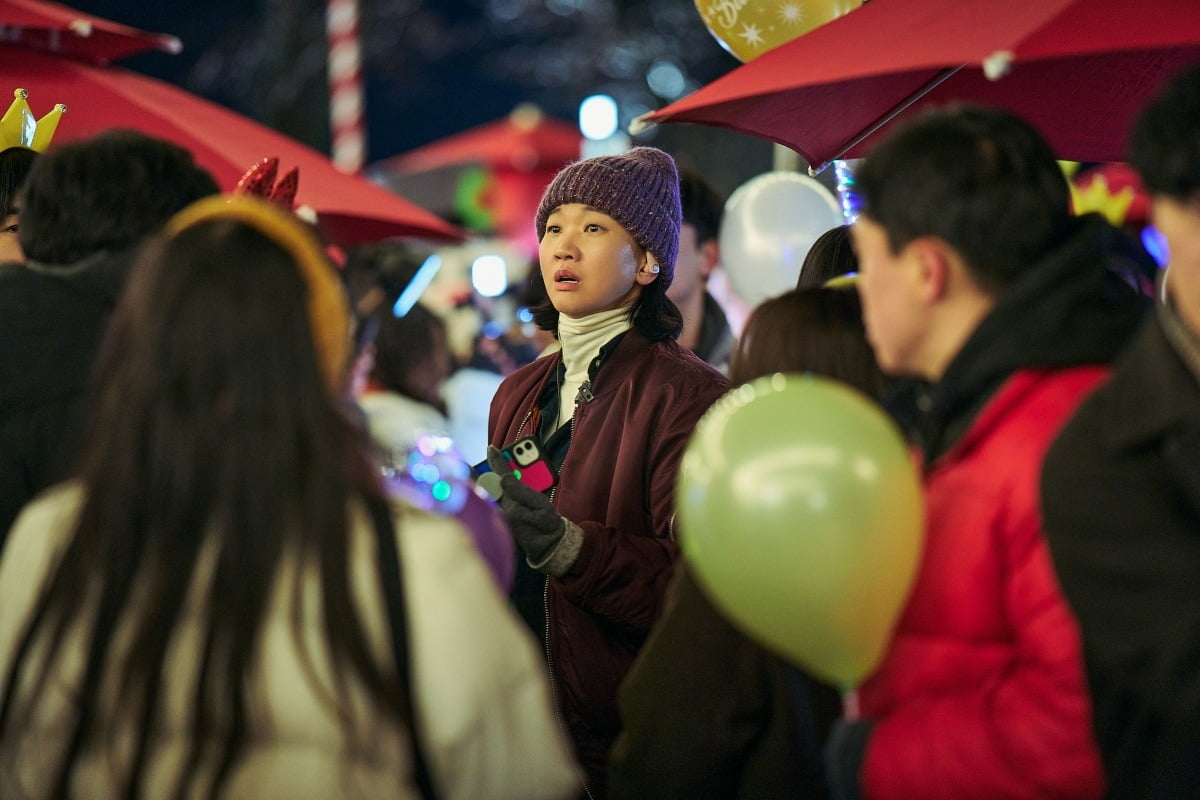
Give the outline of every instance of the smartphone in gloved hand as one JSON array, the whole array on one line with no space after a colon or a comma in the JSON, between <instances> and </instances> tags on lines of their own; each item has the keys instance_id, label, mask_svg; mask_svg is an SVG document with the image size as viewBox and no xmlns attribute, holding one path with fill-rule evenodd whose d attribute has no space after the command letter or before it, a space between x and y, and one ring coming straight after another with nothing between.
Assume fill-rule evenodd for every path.
<instances>
[{"instance_id":1,"label":"smartphone in gloved hand","mask_svg":"<svg viewBox=\"0 0 1200 800\"><path fill-rule=\"evenodd\" d=\"M557 477L545 459L540 442L534 437L524 437L501 450L513 471L515 476L523 483L539 492L543 492L555 486ZM477 477L491 471L486 459L473 466L473 471Z\"/></svg>"}]
</instances>

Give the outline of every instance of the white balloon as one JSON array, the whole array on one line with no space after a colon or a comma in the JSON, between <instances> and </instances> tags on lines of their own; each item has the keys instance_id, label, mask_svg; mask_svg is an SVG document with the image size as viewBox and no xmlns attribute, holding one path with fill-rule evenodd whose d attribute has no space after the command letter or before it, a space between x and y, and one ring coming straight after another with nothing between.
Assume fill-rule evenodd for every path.
<instances>
[{"instance_id":1,"label":"white balloon","mask_svg":"<svg viewBox=\"0 0 1200 800\"><path fill-rule=\"evenodd\" d=\"M840 204L832 192L815 179L797 172L775 171L756 176L735 190L727 201L719 234L721 263L738 295L751 306L795 287L803 261L815 240L826 231L845 223Z\"/></svg>"}]
</instances>

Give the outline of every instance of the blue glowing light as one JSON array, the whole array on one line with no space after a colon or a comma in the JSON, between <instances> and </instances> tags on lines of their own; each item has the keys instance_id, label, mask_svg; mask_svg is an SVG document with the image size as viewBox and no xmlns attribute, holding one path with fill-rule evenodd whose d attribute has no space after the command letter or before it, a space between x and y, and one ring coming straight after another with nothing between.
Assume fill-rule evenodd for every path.
<instances>
[{"instance_id":1,"label":"blue glowing light","mask_svg":"<svg viewBox=\"0 0 1200 800\"><path fill-rule=\"evenodd\" d=\"M426 259L397 299L393 307L393 315L398 318L404 317L418 301L433 280L441 266L442 260L439 255L433 254Z\"/></svg>"},{"instance_id":2,"label":"blue glowing light","mask_svg":"<svg viewBox=\"0 0 1200 800\"><path fill-rule=\"evenodd\" d=\"M1146 250L1154 259L1160 268L1165 268L1169 260L1169 254L1166 240L1162 233L1152 226L1145 226L1141 232L1141 241Z\"/></svg>"}]
</instances>

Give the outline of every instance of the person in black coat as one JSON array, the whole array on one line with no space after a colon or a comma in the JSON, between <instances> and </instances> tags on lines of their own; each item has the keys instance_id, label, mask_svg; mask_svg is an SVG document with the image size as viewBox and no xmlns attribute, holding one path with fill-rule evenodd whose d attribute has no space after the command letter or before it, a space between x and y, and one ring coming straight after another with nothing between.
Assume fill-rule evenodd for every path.
<instances>
[{"instance_id":1,"label":"person in black coat","mask_svg":"<svg viewBox=\"0 0 1200 800\"><path fill-rule=\"evenodd\" d=\"M1041 484L1046 532L1061 585L1081 624L1089 687L1094 703L1093 729L1104 760L1110 797L1167 798L1200 796L1200 567L1200 68L1199 64L1177 76L1141 114L1132 137L1131 159L1152 196L1152 221L1166 239L1170 254L1163 301L1117 364L1111 379L1083 404L1052 446L1044 465Z\"/></svg>"},{"instance_id":2,"label":"person in black coat","mask_svg":"<svg viewBox=\"0 0 1200 800\"><path fill-rule=\"evenodd\" d=\"M135 247L188 203L219 191L214 178L182 147L130 130L116 130L59 147L37 158L24 184L18 237L27 262L0 263L0 548L21 507L41 490L72 474L77 440L83 425L82 397L99 344L125 280Z\"/></svg>"}]
</instances>

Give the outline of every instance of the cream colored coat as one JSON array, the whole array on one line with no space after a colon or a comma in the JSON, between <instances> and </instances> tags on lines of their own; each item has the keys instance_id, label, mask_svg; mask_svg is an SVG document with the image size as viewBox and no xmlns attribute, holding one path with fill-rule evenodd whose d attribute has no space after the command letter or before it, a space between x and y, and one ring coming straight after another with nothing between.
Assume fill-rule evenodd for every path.
<instances>
[{"instance_id":1,"label":"cream colored coat","mask_svg":"<svg viewBox=\"0 0 1200 800\"><path fill-rule=\"evenodd\" d=\"M581 780L553 717L547 683L534 640L511 612L462 529L453 520L399 509L396 522L408 607L415 696L423 745L442 797L451 800L566 798L577 794ZM228 781L224 798L415 798L406 734L373 709L357 685L349 690L357 735L352 742L313 686L314 677L325 691L332 691L331 673L316 614L307 614L298 641L290 622L296 595L303 606L319 608L316 570L302 568L291 560L277 581L254 675L245 751ZM0 676L7 676L26 621L68 535L83 495L76 487L62 487L29 506L11 532L0 566ZM21 737L0 740L0 798L42 798L52 789L58 754L65 745L71 686L77 683L82 651L77 627L63 656L56 660L44 700ZM196 615L205 594L194 586L189 601L189 619L171 647L164 699L166 716L148 772L148 799L170 794L180 758L188 751L188 725L198 639ZM354 596L380 663L391 664L391 643L375 561L374 533L365 514L354 513L351 552ZM106 748L89 750L76 768L76 795L101 800L117 793L110 761L121 762L120 732L106 738Z\"/></svg>"}]
</instances>

